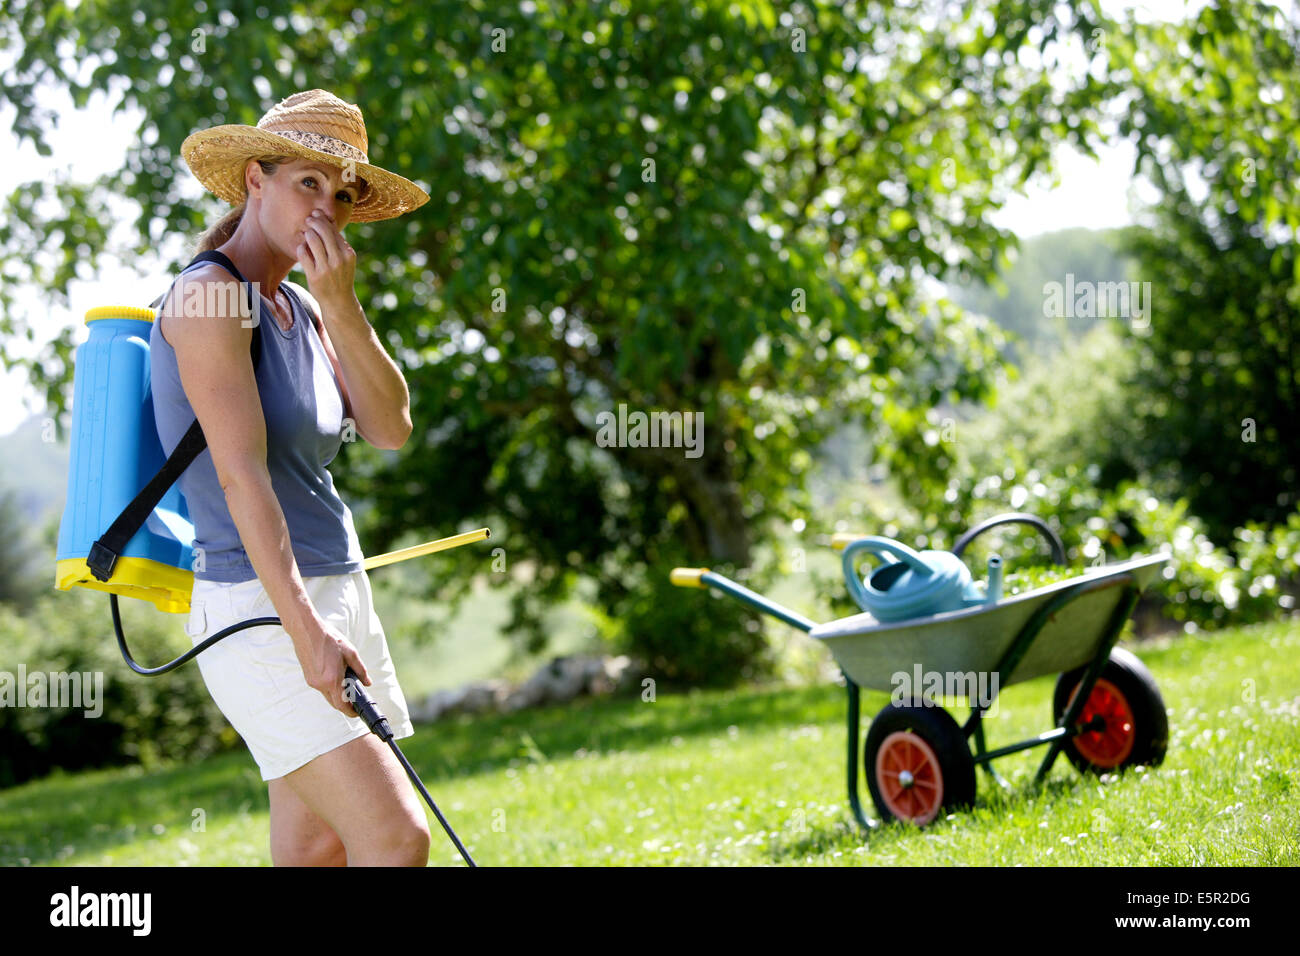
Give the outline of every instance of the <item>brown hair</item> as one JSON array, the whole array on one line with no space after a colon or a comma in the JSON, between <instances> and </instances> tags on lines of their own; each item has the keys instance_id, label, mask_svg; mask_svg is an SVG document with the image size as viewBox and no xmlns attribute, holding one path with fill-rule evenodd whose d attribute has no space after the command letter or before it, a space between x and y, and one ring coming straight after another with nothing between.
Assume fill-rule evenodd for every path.
<instances>
[{"instance_id":1,"label":"brown hair","mask_svg":"<svg viewBox=\"0 0 1300 956\"><path fill-rule=\"evenodd\" d=\"M246 207L246 201L234 207L198 238L193 255L216 249L227 242L236 230L241 220ZM268 177L274 175L279 166L292 161L294 157L284 156L263 157L257 160L264 174ZM357 177L357 198L358 203L369 192L369 186L365 180Z\"/></svg>"}]
</instances>

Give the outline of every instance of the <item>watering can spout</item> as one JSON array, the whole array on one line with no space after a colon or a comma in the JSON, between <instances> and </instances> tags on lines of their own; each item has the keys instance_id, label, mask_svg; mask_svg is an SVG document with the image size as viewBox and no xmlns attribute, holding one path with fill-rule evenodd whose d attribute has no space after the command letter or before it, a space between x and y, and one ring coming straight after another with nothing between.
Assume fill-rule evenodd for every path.
<instances>
[{"instance_id":1,"label":"watering can spout","mask_svg":"<svg viewBox=\"0 0 1300 956\"><path fill-rule=\"evenodd\" d=\"M988 559L988 578L986 594L986 603L990 605L996 604L1002 598L1003 574L1003 563L999 555L995 554Z\"/></svg>"}]
</instances>

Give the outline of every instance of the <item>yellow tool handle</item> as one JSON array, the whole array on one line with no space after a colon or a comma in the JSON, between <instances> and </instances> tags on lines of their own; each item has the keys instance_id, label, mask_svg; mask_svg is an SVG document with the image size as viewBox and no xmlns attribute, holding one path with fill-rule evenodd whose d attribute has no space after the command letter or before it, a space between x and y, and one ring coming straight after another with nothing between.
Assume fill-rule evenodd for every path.
<instances>
[{"instance_id":1,"label":"yellow tool handle","mask_svg":"<svg viewBox=\"0 0 1300 956\"><path fill-rule=\"evenodd\" d=\"M709 568L684 568L680 567L673 569L670 573L670 581L674 586L685 587L706 588L701 579L703 574L708 572Z\"/></svg>"},{"instance_id":2,"label":"yellow tool handle","mask_svg":"<svg viewBox=\"0 0 1300 956\"><path fill-rule=\"evenodd\" d=\"M416 557L449 549L490 537L490 531L487 527L455 535L364 559L363 569L368 570Z\"/></svg>"},{"instance_id":3,"label":"yellow tool handle","mask_svg":"<svg viewBox=\"0 0 1300 956\"><path fill-rule=\"evenodd\" d=\"M835 532L831 538L831 546L834 550L841 551L849 544L854 541L867 536L866 534L859 532Z\"/></svg>"}]
</instances>

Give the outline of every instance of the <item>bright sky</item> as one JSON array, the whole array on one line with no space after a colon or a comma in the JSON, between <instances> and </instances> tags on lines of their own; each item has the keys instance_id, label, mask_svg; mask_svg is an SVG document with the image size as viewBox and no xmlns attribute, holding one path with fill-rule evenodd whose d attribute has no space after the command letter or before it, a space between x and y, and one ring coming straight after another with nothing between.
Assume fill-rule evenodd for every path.
<instances>
[{"instance_id":1,"label":"bright sky","mask_svg":"<svg viewBox=\"0 0 1300 956\"><path fill-rule=\"evenodd\" d=\"M1110 228L1131 223L1129 195L1133 160L1133 148L1125 144L1103 150L1097 162L1069 149L1058 150L1056 182L1041 181L1022 196L1014 197L992 220L1022 237L1071 227ZM44 159L26 142L20 150L11 136L0 137L0 169L14 171L10 179L26 181L66 167L82 182L122 166L140 117L137 112L112 116L109 110L118 97L97 93L84 110L76 111L67 97L52 93L45 101L59 110L60 124L47 135L54 155ZM162 291L171 278L162 269L166 254L150 261L108 265L90 282L73 283L70 309L51 308L44 320L38 320L38 331L50 337L61 328L76 324L91 307L112 303L141 304L141 289ZM42 413L43 404L19 373L0 370L0 436L9 433L30 415ZM1112 15L1130 7L1151 18L1176 19L1201 6L1205 0L1148 0L1137 3L1106 2L1105 6ZM179 161L187 194L197 199L204 192ZM0 105L0 129L10 130L15 111L7 102ZM187 237L172 236L174 248L162 251L179 255ZM32 291L26 301L37 307L40 298ZM35 354L35 343L22 343L32 346L21 354ZM82 328L77 341L85 340ZM40 315L35 307L28 314Z\"/></svg>"}]
</instances>

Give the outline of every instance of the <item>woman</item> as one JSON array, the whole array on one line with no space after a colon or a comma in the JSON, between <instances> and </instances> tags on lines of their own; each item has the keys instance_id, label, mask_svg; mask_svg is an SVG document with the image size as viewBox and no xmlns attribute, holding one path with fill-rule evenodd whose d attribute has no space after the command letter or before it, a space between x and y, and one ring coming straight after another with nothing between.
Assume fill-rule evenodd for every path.
<instances>
[{"instance_id":1,"label":"woman","mask_svg":"<svg viewBox=\"0 0 1300 956\"><path fill-rule=\"evenodd\" d=\"M197 416L209 446L179 479L195 525L195 578L188 632L195 643L235 621L276 614L284 626L253 628L233 635L198 657L203 677L216 703L250 748L269 790L272 861L277 865L426 865L430 838L424 811L394 756L355 714L342 692L345 668L354 668L401 739L413 731L374 605L350 511L338 496L326 467L351 429L379 448L400 449L411 433L407 384L366 319L352 289L356 255L341 233L349 222L393 218L429 200L419 186L369 163L361 110L319 89L283 99L253 127L225 125L192 134L181 147L186 163L206 188L237 207L200 240L199 250L223 253L230 268L211 262L192 262L161 308L151 334L152 395L162 447L169 452ZM305 272L310 296L283 280L296 262ZM254 335L261 338L256 373L250 353Z\"/></svg>"}]
</instances>

